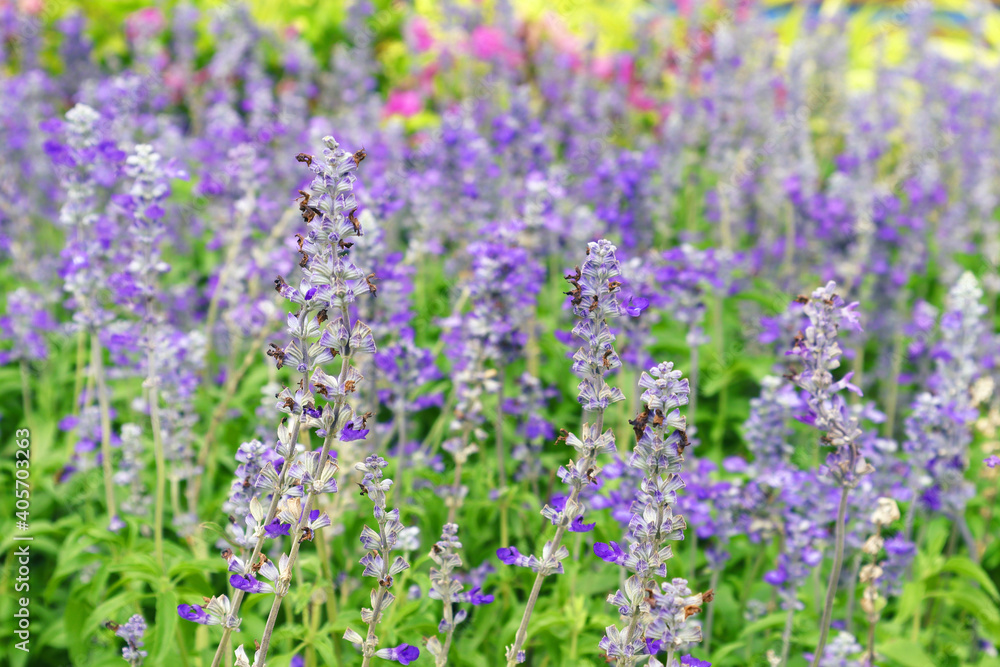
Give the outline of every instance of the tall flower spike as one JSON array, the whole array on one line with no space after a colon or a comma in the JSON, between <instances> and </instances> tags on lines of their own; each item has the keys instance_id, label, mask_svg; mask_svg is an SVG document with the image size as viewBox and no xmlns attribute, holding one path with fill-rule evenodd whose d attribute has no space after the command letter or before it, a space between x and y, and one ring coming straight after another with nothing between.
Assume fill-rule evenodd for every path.
<instances>
[{"instance_id":1,"label":"tall flower spike","mask_svg":"<svg viewBox=\"0 0 1000 667\"><path fill-rule=\"evenodd\" d=\"M790 355L799 357L804 367L791 375L792 382L804 391L808 413L804 420L823 432L822 442L836 449L827 458L827 472L841 487L836 525L834 561L830 576L820 630L820 636L812 667L817 667L823 654L830 626L833 603L843 561L847 502L849 490L858 484L862 476L874 471L861 454L858 441L862 433L858 426L858 419L852 415L846 402L840 393L845 387L860 394L860 390L850 384L851 372L835 382L831 371L839 368L841 352L837 335L842 321L860 331L860 325L856 309L859 303L846 304L836 292L836 284L831 280L826 286L816 289L810 297L801 297L803 312L810 321L809 326L795 338Z\"/></svg>"},{"instance_id":2,"label":"tall flower spike","mask_svg":"<svg viewBox=\"0 0 1000 667\"><path fill-rule=\"evenodd\" d=\"M304 278L290 300L299 305L299 312L286 318L292 340L287 351L302 378L289 412L324 439L319 452L305 452L291 460L286 454L282 472L296 497L283 499L277 518L279 525L289 525L293 543L284 568L274 583L275 595L261 641L259 664L265 661L283 598L288 594L292 574L302 542L314 539L316 531L331 524L329 516L312 508L322 494L338 491L334 476L339 469L331 445L362 440L369 434L364 422L371 414L358 414L350 401L363 377L354 365L356 354L376 354L376 345L370 327L357 319L352 321L352 305L360 295L375 291L365 273L352 262L353 239L364 234L356 214L357 204L353 191L354 172L361 160L341 148L333 137L324 137L323 161L299 155L315 174L308 193L303 193L298 205L310 232L299 243ZM341 357L340 373L333 378L321 366ZM395 575L398 563L393 563L387 570ZM282 293L283 282L280 278L275 284ZM284 402L277 407L284 410L288 406ZM383 543L383 556L389 557Z\"/></svg>"},{"instance_id":3,"label":"tall flower spike","mask_svg":"<svg viewBox=\"0 0 1000 667\"><path fill-rule=\"evenodd\" d=\"M584 532L594 527L583 523L586 508L580 497L582 491L595 482L601 468L597 463L598 455L616 453L615 439L612 429L603 431L604 413L609 404L625 399L620 390L609 386L605 380L606 373L620 366L621 362L614 347L615 337L608 324L608 318L620 316L621 308L616 296L620 289L620 269L613 244L604 239L588 244L587 258L582 268L578 267L566 278L574 288L568 293L574 313L579 319L572 332L583 343L573 357L572 371L580 377L578 400L584 410L583 439L567 432L560 439L576 449L578 458L559 468L558 474L561 480L570 487L570 495L562 502L545 505L541 513L557 528L553 539L545 543L540 557L523 557L512 547L499 549L496 554L505 563L528 567L537 572L534 584L513 644L506 650L507 666L511 667L525 660L523 646L527 636L527 627L543 581L548 575L563 572L562 562L569 554L562 541L566 532Z\"/></svg>"},{"instance_id":4,"label":"tall flower spike","mask_svg":"<svg viewBox=\"0 0 1000 667\"><path fill-rule=\"evenodd\" d=\"M399 509L388 510L386 493L392 484L392 480L384 479L382 471L388 464L385 460L375 454L366 458L364 462L356 464L355 468L364 474L361 484L362 492L374 503L373 514L378 526L377 532L365 525L359 538L367 552L359 562L365 566L364 575L377 579L377 587L370 592L371 608L363 609L361 613L362 620L368 627L364 637L349 627L343 638L362 647L363 667L369 667L374 656L407 664L419 655L419 650L412 646L405 644L393 649L378 649L379 640L375 631L384 613L396 598L390 591L394 583L394 576L411 566L401 555L390 560L392 551L396 546L404 526L399 522Z\"/></svg>"},{"instance_id":5,"label":"tall flower spike","mask_svg":"<svg viewBox=\"0 0 1000 667\"><path fill-rule=\"evenodd\" d=\"M973 274L966 271L949 291L940 324L941 339L934 352L935 370L928 382L931 391L921 392L915 399L912 412L905 422L906 439L903 446L916 470L912 476L911 489L915 497L908 510L905 531L910 536L917 506L922 505L934 511L940 511L953 520L962 523L966 504L976 491L965 476L969 460L969 446L972 441L972 425L980 414L972 398L971 387L985 365L983 338L987 333L984 318L988 310L982 303L983 292Z\"/></svg>"},{"instance_id":6,"label":"tall flower spike","mask_svg":"<svg viewBox=\"0 0 1000 667\"><path fill-rule=\"evenodd\" d=\"M688 403L690 391L688 380L668 362L659 364L641 375L638 385L646 390L641 397L645 407L633 422L638 438L628 464L643 474L638 495L631 508L632 517L629 526L629 553L625 553L617 543L594 545L595 553L604 560L620 566L632 574L625 582L625 587L606 599L617 608L627 625L624 631L610 625L599 645L619 667L632 667L641 655L655 656L661 650L668 652L667 664L671 664L673 651L680 647L675 630L652 605L647 591L657 591L657 580L667 577L666 561L673 556L667 541L683 539L684 518L673 513L677 492L685 486L679 475L684 461L683 453L687 444L685 419L679 409ZM712 599L712 590L695 596L691 606L699 607ZM687 588L686 580L674 579L672 586Z\"/></svg>"},{"instance_id":7,"label":"tall flower spike","mask_svg":"<svg viewBox=\"0 0 1000 667\"><path fill-rule=\"evenodd\" d=\"M144 646L143 637L148 625L142 615L136 613L123 625L115 627L115 635L125 640L126 645L122 650L122 657L132 667L140 667L149 653L141 648Z\"/></svg>"},{"instance_id":8,"label":"tall flower spike","mask_svg":"<svg viewBox=\"0 0 1000 667\"><path fill-rule=\"evenodd\" d=\"M331 446L337 441L360 440L366 436L365 415L357 415L350 401L363 377L354 365L355 353L375 353L375 344L369 326L352 318L351 304L370 289L364 274L351 260L352 239L363 234L355 213L357 206L353 191L357 161L331 137L325 137L322 161L301 153L297 158L315 173L309 192L303 191L298 206L309 233L297 236L303 277L294 288L280 275L274 282L276 291L296 309L285 318L290 341L283 348L273 343L268 353L278 367L291 366L298 377L295 390L286 387L277 394L276 408L290 416L277 428L277 446L273 452L252 442L238 454L241 465L227 506L242 516L247 528L241 533L236 526L230 532L237 545L252 552L245 561L229 552L231 579L239 584L221 619L198 607L181 606L178 613L194 622L225 625L213 662L216 667L223 661L231 632L240 624L238 612L245 593L274 593L274 597L261 640L256 665L265 662L282 600L288 593L301 544L314 538L317 530L330 525L329 516L312 508L321 494L338 491L335 476L339 468ZM290 536L290 552L282 554L276 566L260 559L266 538ZM314 430L324 441L318 451L308 451L298 442L302 428ZM332 376L323 368L340 356L340 372ZM259 564L261 580L247 570Z\"/></svg>"},{"instance_id":9,"label":"tall flower spike","mask_svg":"<svg viewBox=\"0 0 1000 667\"><path fill-rule=\"evenodd\" d=\"M438 626L438 631L446 635L443 643L436 637L431 637L427 642L427 649L435 659L435 667L443 667L447 664L449 652L455 627L468 616L465 610L455 611L455 603L467 602L473 605L487 604L493 602L493 596L480 594L478 586L469 591L464 591L462 583L457 579L455 571L463 565L458 551L463 547L457 536L458 526L451 523L444 526L440 540L434 544L429 555L437 567L430 570L431 587L429 597L443 601L443 617Z\"/></svg>"}]
</instances>

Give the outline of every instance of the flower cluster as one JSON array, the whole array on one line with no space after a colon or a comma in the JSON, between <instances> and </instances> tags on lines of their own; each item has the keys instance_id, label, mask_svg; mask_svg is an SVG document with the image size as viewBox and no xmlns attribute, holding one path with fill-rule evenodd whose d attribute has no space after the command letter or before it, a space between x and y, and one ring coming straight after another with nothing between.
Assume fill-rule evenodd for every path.
<instances>
[{"instance_id":1,"label":"flower cluster","mask_svg":"<svg viewBox=\"0 0 1000 667\"><path fill-rule=\"evenodd\" d=\"M114 627L115 635L125 640L126 645L122 650L122 657L132 667L140 667L149 653L141 648L144 646L143 637L147 627L146 621L142 615L135 613L125 624Z\"/></svg>"},{"instance_id":2,"label":"flower cluster","mask_svg":"<svg viewBox=\"0 0 1000 667\"><path fill-rule=\"evenodd\" d=\"M595 544L594 552L604 560L618 565L631 573L622 590L608 596L608 602L617 607L627 626L624 631L610 625L600 647L619 665L634 665L639 656L656 654L661 648L672 652L679 644L673 636L658 635L650 627L656 617L647 595L648 590L667 574L666 561L673 557L668 541L682 539L686 524L683 517L673 512L679 490L685 488L680 473L684 459L686 421L679 408L688 403L689 384L670 362L659 364L641 375L638 385L646 390L641 397L645 406L632 423L638 439L628 464L643 473L638 494L631 508L627 554L616 542ZM710 591L699 598L710 601L713 595ZM672 585L680 587L682 580L675 579Z\"/></svg>"},{"instance_id":3,"label":"flower cluster","mask_svg":"<svg viewBox=\"0 0 1000 667\"><path fill-rule=\"evenodd\" d=\"M377 587L370 592L371 608L362 609L361 618L368 627L364 637L349 627L343 638L360 647L366 667L370 664L372 656L407 664L418 657L420 651L407 643L393 648L378 649L379 639L375 632L385 612L396 599L391 590L394 583L394 576L410 567L409 563L400 555L391 559L391 553L397 546L400 534L405 528L399 520L399 509L387 510L387 492L392 485L392 479L384 479L382 471L389 463L377 455L372 455L354 467L365 475L360 483L362 491L373 503L373 514L378 526L377 532L365 524L360 537L361 543L367 553L359 561L364 567L363 575L377 580Z\"/></svg>"},{"instance_id":4,"label":"flower cluster","mask_svg":"<svg viewBox=\"0 0 1000 667\"><path fill-rule=\"evenodd\" d=\"M567 276L574 289L568 292L574 313L579 319L572 333L584 343L573 356L573 372L580 377L578 400L584 410L595 421L582 424L583 439L567 432L559 439L576 449L578 458L559 468L558 475L562 482L570 487L570 495L556 503L546 504L541 513L557 528L554 538L543 545L540 558L534 555L524 556L514 547L503 547L497 550L497 557L505 564L531 568L536 574L533 598L547 575L565 572L562 562L570 555L567 548L561 544L565 532L586 532L594 527L583 523L586 508L580 497L582 491L596 482L601 469L597 462L598 455L617 453L612 429L603 430L604 412L608 405L625 399L620 389L610 387L605 380L606 373L622 365L614 347L615 337L608 324L608 319L620 315L620 306L615 295L620 289L620 267L615 255L616 247L606 240L588 243L587 258L582 269L577 267L574 273ZM513 645L508 646L506 654L509 667L524 661L523 644L526 638L528 620L533 610L529 601Z\"/></svg>"},{"instance_id":5,"label":"flower cluster","mask_svg":"<svg viewBox=\"0 0 1000 667\"><path fill-rule=\"evenodd\" d=\"M983 354L980 350L986 330L982 319L988 309L981 302L983 293L975 277L966 271L949 291L940 324L941 339L932 355L936 368L928 382L930 390L918 394L905 424L906 437L903 446L918 474L912 475L910 480L922 506L955 517L961 514L974 490L964 477L968 464L972 425L978 417L978 410L973 402L971 389L975 379L979 376Z\"/></svg>"},{"instance_id":6,"label":"flower cluster","mask_svg":"<svg viewBox=\"0 0 1000 667\"><path fill-rule=\"evenodd\" d=\"M854 486L861 476L872 472L871 467L860 454L858 440L861 435L857 419L853 416L840 392L845 389L861 393L850 381L853 372L847 373L842 379L834 381L831 371L839 368L842 351L838 341L838 331L842 321L860 332L860 324L856 310L859 303L846 304L836 292L836 284L831 280L826 286L816 289L810 297L799 297L804 303L803 311L810 322L809 326L797 336L789 353L802 361L803 368L794 370L791 381L804 392L807 414L802 420L813 425L823 433L824 444L834 447L835 451L827 460L828 471L840 484Z\"/></svg>"},{"instance_id":7,"label":"flower cluster","mask_svg":"<svg viewBox=\"0 0 1000 667\"><path fill-rule=\"evenodd\" d=\"M237 590L232 603L214 600L216 613L182 605L178 610L182 616L199 623L225 625L225 631L216 655L222 655L230 632L241 624L237 614L244 594L271 594L275 596L260 645L260 663L266 658L281 601L288 594L293 571L302 543L313 540L317 531L332 524L327 514L312 508L322 494L336 493L338 465L331 444L363 439L370 433L365 421L371 414L358 414L349 401L363 377L353 364L356 354L374 354L376 349L371 330L359 320L352 321L351 306L359 295L374 291L372 280L351 262L350 249L363 231L354 214L357 207L353 192L354 171L364 156L363 150L350 155L331 137L324 138L323 161L301 153L298 161L306 163L315 174L308 193L302 191L299 207L310 233L298 237L303 277L297 290L280 277L274 283L279 294L299 309L285 318L291 341L284 348L272 344L268 354L279 368L292 365L301 378L294 392L285 386L277 395L276 409L290 416L279 425L274 453L258 443L247 443L237 456L241 463L228 505L247 524L243 533L235 526L229 530L244 556L225 550L231 583ZM273 563L261 554L266 538L291 537L291 549ZM310 452L298 442L303 427L324 439L321 448ZM322 368L337 356L341 357L340 372L334 377Z\"/></svg>"},{"instance_id":8,"label":"flower cluster","mask_svg":"<svg viewBox=\"0 0 1000 667\"><path fill-rule=\"evenodd\" d=\"M429 597L443 601L443 617L438 626L439 633L445 634L444 644L436 637L430 638L427 643L428 652L435 658L435 664L439 667L446 665L453 634L456 626L466 619L468 613L463 609L455 610L455 603L466 602L475 606L493 602L493 595L482 594L478 586L466 591L456 576L456 570L462 566L462 561L458 551L463 547L457 536L458 530L457 524L447 524L443 527L441 539L431 548L430 557L437 567L430 570L431 587Z\"/></svg>"}]
</instances>

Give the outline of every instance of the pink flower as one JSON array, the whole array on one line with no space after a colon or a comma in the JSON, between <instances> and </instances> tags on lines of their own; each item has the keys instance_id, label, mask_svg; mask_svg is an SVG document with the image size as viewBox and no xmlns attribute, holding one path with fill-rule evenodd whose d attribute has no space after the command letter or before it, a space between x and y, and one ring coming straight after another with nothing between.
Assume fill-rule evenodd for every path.
<instances>
[{"instance_id":1,"label":"pink flower","mask_svg":"<svg viewBox=\"0 0 1000 667\"><path fill-rule=\"evenodd\" d=\"M423 107L423 101L420 96L415 90L397 90L390 91L384 109L385 115L389 116L398 114L404 117L409 117L414 115L421 111Z\"/></svg>"},{"instance_id":2,"label":"pink flower","mask_svg":"<svg viewBox=\"0 0 1000 667\"><path fill-rule=\"evenodd\" d=\"M477 57L484 60L498 59L505 61L508 66L517 67L521 61L521 56L517 51L507 46L504 32L497 28L489 26L477 26L470 36L470 51Z\"/></svg>"},{"instance_id":3,"label":"pink flower","mask_svg":"<svg viewBox=\"0 0 1000 667\"><path fill-rule=\"evenodd\" d=\"M417 52L423 52L428 50L434 45L435 41L429 30L427 21L422 17L417 16L411 21L409 26L412 42Z\"/></svg>"},{"instance_id":4,"label":"pink flower","mask_svg":"<svg viewBox=\"0 0 1000 667\"><path fill-rule=\"evenodd\" d=\"M628 103L634 108L643 111L649 111L657 109L657 101L644 93L640 86L634 85L630 87L628 95Z\"/></svg>"},{"instance_id":5,"label":"pink flower","mask_svg":"<svg viewBox=\"0 0 1000 667\"><path fill-rule=\"evenodd\" d=\"M591 66L592 74L597 77L602 79L609 80L614 76L615 68L615 64L614 59L610 56L603 55L595 57Z\"/></svg>"},{"instance_id":6,"label":"pink flower","mask_svg":"<svg viewBox=\"0 0 1000 667\"><path fill-rule=\"evenodd\" d=\"M130 40L135 40L140 37L148 39L154 36L163 30L165 25L165 21L162 13L158 8L152 7L137 10L126 18L126 34Z\"/></svg>"}]
</instances>

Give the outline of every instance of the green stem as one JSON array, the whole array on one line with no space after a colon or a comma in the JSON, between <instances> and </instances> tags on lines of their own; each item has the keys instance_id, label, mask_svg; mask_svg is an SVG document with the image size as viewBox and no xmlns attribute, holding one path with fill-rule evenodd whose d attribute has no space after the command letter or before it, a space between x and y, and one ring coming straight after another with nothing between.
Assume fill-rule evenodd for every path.
<instances>
[{"instance_id":1,"label":"green stem","mask_svg":"<svg viewBox=\"0 0 1000 667\"><path fill-rule=\"evenodd\" d=\"M786 620L782 636L782 645L781 660L778 667L786 667L789 653L793 628L794 615L795 609L791 604L787 612Z\"/></svg>"},{"instance_id":2,"label":"green stem","mask_svg":"<svg viewBox=\"0 0 1000 667\"><path fill-rule=\"evenodd\" d=\"M713 601L708 603L708 608L706 611L706 615L704 635L704 648L707 654L711 654L712 632L713 632L715 603L713 598ZM711 575L710 580L709 589L715 592L722 570L714 569Z\"/></svg>"},{"instance_id":3,"label":"green stem","mask_svg":"<svg viewBox=\"0 0 1000 667\"><path fill-rule=\"evenodd\" d=\"M91 359L92 371L96 383L100 415L102 464L106 502L110 523L117 515L113 482L111 436L110 400L103 367L103 349L95 331L91 336Z\"/></svg>"},{"instance_id":4,"label":"green stem","mask_svg":"<svg viewBox=\"0 0 1000 667\"><path fill-rule=\"evenodd\" d=\"M833 567L830 574L823 613L820 628L820 636L812 663L812 667L818 667L823 657L828 637L832 616L832 611L843 563L844 547L846 528L845 524L846 516L848 493L849 488L847 484L843 484L838 509L835 531L835 551Z\"/></svg>"},{"instance_id":5,"label":"green stem","mask_svg":"<svg viewBox=\"0 0 1000 667\"><path fill-rule=\"evenodd\" d=\"M156 470L156 481L154 519L154 548L158 565L163 571L164 567L164 548L163 539L166 478L166 466L164 449L162 439L161 419L158 398L158 386L159 380L156 375L153 341L148 339L149 348L147 357L148 371L148 398L153 439Z\"/></svg>"},{"instance_id":6,"label":"green stem","mask_svg":"<svg viewBox=\"0 0 1000 667\"><path fill-rule=\"evenodd\" d=\"M80 395L84 386L84 382L86 362L86 342L87 333L85 328L81 327L77 334L76 366L74 384L73 404L72 413L75 417L79 414L80 404Z\"/></svg>"},{"instance_id":7,"label":"green stem","mask_svg":"<svg viewBox=\"0 0 1000 667\"><path fill-rule=\"evenodd\" d=\"M23 406L25 422L29 424L33 421L30 382L30 374L27 361L22 359L19 364Z\"/></svg>"},{"instance_id":8,"label":"green stem","mask_svg":"<svg viewBox=\"0 0 1000 667\"><path fill-rule=\"evenodd\" d=\"M311 489L307 496L305 505L293 535L292 544L286 571L287 577L282 581L276 582L276 591L260 643L258 664L264 665L265 663L278 613L284 599L288 592L291 579L291 573L297 562L300 548L306 526L309 521L309 515L315 501L316 495ZM334 464L328 461L328 455L333 441L340 425L335 423L324 440L323 446L316 464L315 477L319 479L325 466ZM350 359L346 358L343 363L349 364Z\"/></svg>"},{"instance_id":9,"label":"green stem","mask_svg":"<svg viewBox=\"0 0 1000 667\"><path fill-rule=\"evenodd\" d=\"M507 667L514 667L518 664L517 655L526 641L528 625L539 595L542 584L547 574L543 571L539 571L536 576L513 644L510 650L510 656L507 661ZM554 537L551 543L549 553L554 554L558 551L567 528L561 524L557 529ZM564 511L569 515L573 508L577 507L581 486L575 486L566 502ZM604 417L603 413L597 413L596 432L602 433ZM596 459L596 452L586 459L585 469L593 466ZM584 430L590 427L585 424Z\"/></svg>"}]
</instances>

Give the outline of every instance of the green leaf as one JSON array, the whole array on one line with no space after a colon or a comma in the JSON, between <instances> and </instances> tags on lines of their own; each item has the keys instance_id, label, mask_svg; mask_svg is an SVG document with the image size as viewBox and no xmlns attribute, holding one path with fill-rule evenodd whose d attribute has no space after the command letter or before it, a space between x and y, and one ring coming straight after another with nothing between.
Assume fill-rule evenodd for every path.
<instances>
[{"instance_id":1,"label":"green leaf","mask_svg":"<svg viewBox=\"0 0 1000 667\"><path fill-rule=\"evenodd\" d=\"M926 595L926 584L922 581L915 581L904 584L903 592L899 599L896 620L900 621L904 621L920 611L921 604Z\"/></svg>"},{"instance_id":2,"label":"green leaf","mask_svg":"<svg viewBox=\"0 0 1000 667\"><path fill-rule=\"evenodd\" d=\"M923 650L919 644L911 641L899 640L887 643L883 645L876 645L875 649L877 653L889 658L895 662L906 667L936 667L935 663Z\"/></svg>"},{"instance_id":3,"label":"green leaf","mask_svg":"<svg viewBox=\"0 0 1000 667\"><path fill-rule=\"evenodd\" d=\"M995 600L1000 601L1000 594L995 583L991 579L987 573L977 564L967 557L961 556L957 556L949 559L943 566L942 570L956 573L974 580L978 582L989 595Z\"/></svg>"},{"instance_id":4,"label":"green leaf","mask_svg":"<svg viewBox=\"0 0 1000 667\"><path fill-rule=\"evenodd\" d=\"M89 637L102 624L109 620L119 622L118 612L142 599L146 594L140 591L126 591L115 596L100 604L90 613L84 626L83 637Z\"/></svg>"},{"instance_id":5,"label":"green leaf","mask_svg":"<svg viewBox=\"0 0 1000 667\"><path fill-rule=\"evenodd\" d=\"M963 588L943 591L932 591L927 594L928 598L939 597L966 610L976 618L981 624L980 630L990 639L995 642L1000 640L1000 610L987 594L977 589Z\"/></svg>"},{"instance_id":6,"label":"green leaf","mask_svg":"<svg viewBox=\"0 0 1000 667\"><path fill-rule=\"evenodd\" d=\"M170 655L176 653L176 629L178 617L177 612L177 597L173 590L167 589L157 594L154 640L151 652L153 664L168 664Z\"/></svg>"},{"instance_id":7,"label":"green leaf","mask_svg":"<svg viewBox=\"0 0 1000 667\"><path fill-rule=\"evenodd\" d=\"M745 642L739 640L738 642L730 643L712 652L712 658L713 662L720 663L731 654L741 649L745 646Z\"/></svg>"},{"instance_id":8,"label":"green leaf","mask_svg":"<svg viewBox=\"0 0 1000 667\"><path fill-rule=\"evenodd\" d=\"M740 633L740 637L746 637L757 633L763 630L774 627L783 626L786 621L787 613L783 611L773 613L766 616L745 626Z\"/></svg>"}]
</instances>

